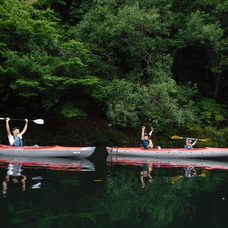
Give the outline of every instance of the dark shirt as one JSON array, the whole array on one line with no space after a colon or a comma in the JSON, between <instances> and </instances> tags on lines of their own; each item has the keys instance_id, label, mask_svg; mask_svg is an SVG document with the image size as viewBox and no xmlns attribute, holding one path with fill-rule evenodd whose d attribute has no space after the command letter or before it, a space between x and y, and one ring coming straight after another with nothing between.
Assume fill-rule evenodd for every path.
<instances>
[{"instance_id":1,"label":"dark shirt","mask_svg":"<svg viewBox=\"0 0 228 228\"><path fill-rule=\"evenodd\" d=\"M140 140L141 146L145 149L149 149L149 144L150 144L149 140L140 139L142 140Z\"/></svg>"}]
</instances>

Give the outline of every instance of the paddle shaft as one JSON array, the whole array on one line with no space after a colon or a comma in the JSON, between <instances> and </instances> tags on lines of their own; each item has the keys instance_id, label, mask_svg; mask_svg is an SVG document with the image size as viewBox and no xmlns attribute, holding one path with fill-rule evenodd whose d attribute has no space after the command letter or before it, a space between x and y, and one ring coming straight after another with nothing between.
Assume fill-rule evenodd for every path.
<instances>
[{"instance_id":1,"label":"paddle shaft","mask_svg":"<svg viewBox=\"0 0 228 228\"><path fill-rule=\"evenodd\" d=\"M191 140L195 140L198 138L193 138L181 137L181 139L187 139ZM201 139L197 139L199 140L201 140Z\"/></svg>"},{"instance_id":2,"label":"paddle shaft","mask_svg":"<svg viewBox=\"0 0 228 228\"><path fill-rule=\"evenodd\" d=\"M191 138L183 137L177 136L173 136L170 138L175 139L186 139L193 140L197 140L205 142L211 140L209 139L205 139Z\"/></svg>"},{"instance_id":3,"label":"paddle shaft","mask_svg":"<svg viewBox=\"0 0 228 228\"><path fill-rule=\"evenodd\" d=\"M37 124L43 124L44 123L43 119L38 119L34 120L29 120L27 121L33 122ZM10 117L10 120L17 121L25 121L25 119L16 119L12 118L12 120ZM4 120L7 118L0 118L0 120Z\"/></svg>"}]
</instances>

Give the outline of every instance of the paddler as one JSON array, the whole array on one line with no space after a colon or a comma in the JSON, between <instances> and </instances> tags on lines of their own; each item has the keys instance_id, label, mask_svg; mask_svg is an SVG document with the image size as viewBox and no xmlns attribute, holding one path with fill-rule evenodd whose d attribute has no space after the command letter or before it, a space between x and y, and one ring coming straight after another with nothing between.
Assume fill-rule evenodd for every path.
<instances>
[{"instance_id":1,"label":"paddler","mask_svg":"<svg viewBox=\"0 0 228 228\"><path fill-rule=\"evenodd\" d=\"M141 138L140 142L142 147L145 149L152 149L153 147L153 143L151 139L150 138L152 134L154 129L151 127L151 132L150 130L149 134L145 133L145 126L142 126Z\"/></svg>"},{"instance_id":2,"label":"paddler","mask_svg":"<svg viewBox=\"0 0 228 228\"><path fill-rule=\"evenodd\" d=\"M11 133L9 125L10 118L7 117L6 120L6 129L9 142L10 145L13 146L23 146L22 135L26 132L28 124L28 119L25 119L25 124L23 129L20 133L20 129L18 127L14 127L12 130L12 135Z\"/></svg>"},{"instance_id":3,"label":"paddler","mask_svg":"<svg viewBox=\"0 0 228 228\"><path fill-rule=\"evenodd\" d=\"M184 148L189 149L193 149L193 146L197 143L198 139L197 138L194 142L190 139L186 138L186 143L184 147Z\"/></svg>"}]
</instances>

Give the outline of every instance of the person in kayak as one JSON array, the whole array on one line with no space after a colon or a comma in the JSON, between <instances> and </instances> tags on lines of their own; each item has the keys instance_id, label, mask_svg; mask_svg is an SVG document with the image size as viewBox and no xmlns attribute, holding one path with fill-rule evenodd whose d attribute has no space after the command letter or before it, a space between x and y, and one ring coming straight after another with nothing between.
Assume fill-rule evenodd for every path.
<instances>
[{"instance_id":1,"label":"person in kayak","mask_svg":"<svg viewBox=\"0 0 228 228\"><path fill-rule=\"evenodd\" d=\"M6 118L6 129L9 142L10 145L13 146L23 146L22 136L27 130L28 123L28 119L25 119L25 124L23 129L20 133L20 129L18 127L14 127L12 130L12 135L11 133L9 125L10 118Z\"/></svg>"},{"instance_id":2,"label":"person in kayak","mask_svg":"<svg viewBox=\"0 0 228 228\"><path fill-rule=\"evenodd\" d=\"M196 139L193 143L193 141L187 138L186 139L186 146L185 144L184 148L189 149L193 149L193 146L197 143L198 139Z\"/></svg>"},{"instance_id":3,"label":"person in kayak","mask_svg":"<svg viewBox=\"0 0 228 228\"><path fill-rule=\"evenodd\" d=\"M149 134L145 133L145 126L142 126L141 138L140 142L142 147L145 149L152 149L153 147L153 143L151 139L150 138L152 134L154 129L151 127L151 132L150 130Z\"/></svg>"}]
</instances>

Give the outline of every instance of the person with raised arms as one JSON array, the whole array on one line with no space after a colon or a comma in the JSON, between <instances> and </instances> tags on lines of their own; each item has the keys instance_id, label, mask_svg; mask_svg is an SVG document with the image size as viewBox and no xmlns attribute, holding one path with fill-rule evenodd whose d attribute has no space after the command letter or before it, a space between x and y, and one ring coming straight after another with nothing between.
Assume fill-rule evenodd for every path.
<instances>
[{"instance_id":1,"label":"person with raised arms","mask_svg":"<svg viewBox=\"0 0 228 228\"><path fill-rule=\"evenodd\" d=\"M186 143L184 147L184 148L189 149L193 149L193 146L197 143L198 139L195 139L194 143L191 139L190 140L187 136L186 141Z\"/></svg>"},{"instance_id":2,"label":"person with raised arms","mask_svg":"<svg viewBox=\"0 0 228 228\"><path fill-rule=\"evenodd\" d=\"M23 146L23 143L22 138L23 134L27 131L28 121L28 119L25 119L25 124L23 129L20 133L20 129L18 127L14 127L12 130L12 135L11 133L9 125L10 118L7 117L5 120L6 120L6 129L9 142L10 145L13 146Z\"/></svg>"},{"instance_id":3,"label":"person with raised arms","mask_svg":"<svg viewBox=\"0 0 228 228\"><path fill-rule=\"evenodd\" d=\"M142 147L145 149L152 149L153 147L153 143L151 139L150 138L152 134L154 129L151 127L151 132L150 130L149 134L145 133L145 126L142 126L141 138L140 142Z\"/></svg>"}]
</instances>

